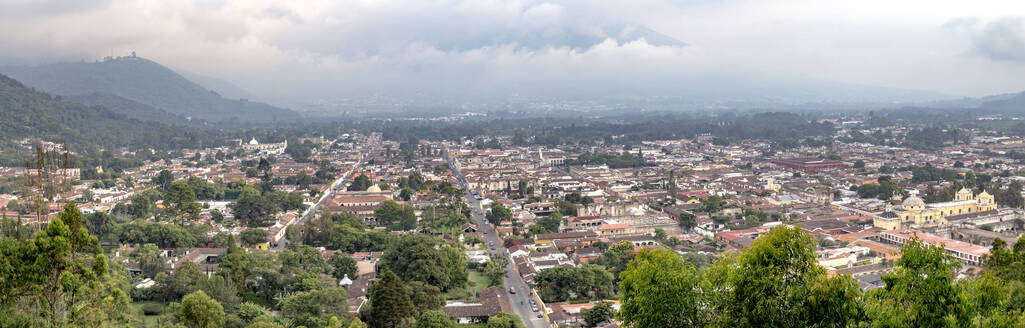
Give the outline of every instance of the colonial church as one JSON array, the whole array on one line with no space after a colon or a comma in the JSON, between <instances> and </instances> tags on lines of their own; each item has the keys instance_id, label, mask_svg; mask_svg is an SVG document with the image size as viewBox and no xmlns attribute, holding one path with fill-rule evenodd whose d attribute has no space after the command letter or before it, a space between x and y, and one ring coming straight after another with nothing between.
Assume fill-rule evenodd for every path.
<instances>
[{"instance_id":1,"label":"colonial church","mask_svg":"<svg viewBox=\"0 0 1025 328\"><path fill-rule=\"evenodd\" d=\"M256 138L252 138L247 144L242 144L241 146L244 151L251 152L253 151L270 154L280 154L284 152L287 147L287 139L283 142L279 143L262 143L258 142Z\"/></svg>"},{"instance_id":2,"label":"colonial church","mask_svg":"<svg viewBox=\"0 0 1025 328\"><path fill-rule=\"evenodd\" d=\"M889 209L881 214L877 215L874 221L875 226L887 230L893 230L914 227L927 227L950 224L947 219L953 216L996 210L997 206L993 196L984 191L975 196L970 190L963 188L956 193L953 201L933 203L927 204L913 192L910 196L904 199L899 209Z\"/></svg>"}]
</instances>

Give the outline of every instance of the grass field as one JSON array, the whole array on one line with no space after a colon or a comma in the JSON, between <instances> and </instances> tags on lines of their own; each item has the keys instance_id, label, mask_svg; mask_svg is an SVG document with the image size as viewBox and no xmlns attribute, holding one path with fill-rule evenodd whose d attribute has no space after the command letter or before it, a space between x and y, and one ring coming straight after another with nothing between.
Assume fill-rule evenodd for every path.
<instances>
[{"instance_id":1,"label":"grass field","mask_svg":"<svg viewBox=\"0 0 1025 328\"><path fill-rule=\"evenodd\" d=\"M452 300L475 301L479 292L488 287L488 279L480 272L473 270L469 270L468 284L463 288L450 290L443 294L446 300Z\"/></svg>"}]
</instances>

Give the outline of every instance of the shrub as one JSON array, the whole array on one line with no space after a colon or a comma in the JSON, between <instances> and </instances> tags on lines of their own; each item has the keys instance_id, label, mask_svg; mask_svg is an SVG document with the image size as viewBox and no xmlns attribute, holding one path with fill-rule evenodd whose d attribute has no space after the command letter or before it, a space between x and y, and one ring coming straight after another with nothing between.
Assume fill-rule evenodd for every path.
<instances>
[{"instance_id":1,"label":"shrub","mask_svg":"<svg viewBox=\"0 0 1025 328\"><path fill-rule=\"evenodd\" d=\"M164 309L164 305L156 303L148 303L142 305L141 308L143 314L147 316L158 315L162 313Z\"/></svg>"}]
</instances>

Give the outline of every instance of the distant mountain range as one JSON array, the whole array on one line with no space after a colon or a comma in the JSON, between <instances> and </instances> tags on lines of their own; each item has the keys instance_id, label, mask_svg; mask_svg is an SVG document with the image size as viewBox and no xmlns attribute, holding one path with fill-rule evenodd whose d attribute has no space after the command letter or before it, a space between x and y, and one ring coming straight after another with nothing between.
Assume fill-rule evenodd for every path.
<instances>
[{"instance_id":1,"label":"distant mountain range","mask_svg":"<svg viewBox=\"0 0 1025 328\"><path fill-rule=\"evenodd\" d=\"M198 119L215 122L262 123L297 121L300 115L293 111L254 101L226 99L216 92L210 90L155 62L140 57L122 57L95 62L61 63L27 67L10 67L0 68L0 73L4 73L26 85L51 93L68 97L85 103L102 105L133 118L152 120L171 120L166 123L180 123L182 118Z\"/></svg>"},{"instance_id":2,"label":"distant mountain range","mask_svg":"<svg viewBox=\"0 0 1025 328\"><path fill-rule=\"evenodd\" d=\"M996 99L987 99L982 103L980 107L986 109L1010 114L1025 115L1025 92L1021 92L1016 94L1003 95Z\"/></svg>"}]
</instances>

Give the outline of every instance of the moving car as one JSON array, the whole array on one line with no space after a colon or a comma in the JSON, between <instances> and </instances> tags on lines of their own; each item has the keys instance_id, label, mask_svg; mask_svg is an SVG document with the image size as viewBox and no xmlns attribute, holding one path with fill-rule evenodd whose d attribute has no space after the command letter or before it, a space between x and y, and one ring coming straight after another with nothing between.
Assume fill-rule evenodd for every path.
<instances>
[{"instance_id":1,"label":"moving car","mask_svg":"<svg viewBox=\"0 0 1025 328\"><path fill-rule=\"evenodd\" d=\"M512 294L516 294L516 292L514 288L512 287L509 288L509 293Z\"/></svg>"}]
</instances>

